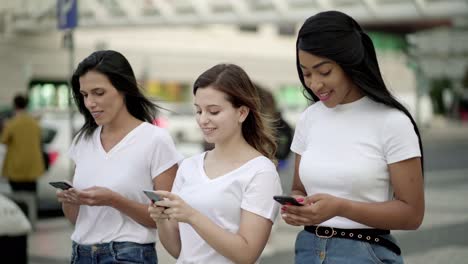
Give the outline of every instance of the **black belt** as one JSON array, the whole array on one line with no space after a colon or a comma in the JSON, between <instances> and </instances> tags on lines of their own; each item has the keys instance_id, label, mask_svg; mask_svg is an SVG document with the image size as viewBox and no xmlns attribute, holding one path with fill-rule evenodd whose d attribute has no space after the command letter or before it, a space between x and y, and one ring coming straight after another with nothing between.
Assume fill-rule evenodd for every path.
<instances>
[{"instance_id":1,"label":"black belt","mask_svg":"<svg viewBox=\"0 0 468 264\"><path fill-rule=\"evenodd\" d=\"M393 242L380 236L390 234L390 230L372 229L342 229L330 227L322 226L305 226L304 229L309 232L312 233L321 238L328 238L335 237L355 240L367 242L377 244L385 247L392 251L398 255L400 255L401 251L399 247Z\"/></svg>"}]
</instances>

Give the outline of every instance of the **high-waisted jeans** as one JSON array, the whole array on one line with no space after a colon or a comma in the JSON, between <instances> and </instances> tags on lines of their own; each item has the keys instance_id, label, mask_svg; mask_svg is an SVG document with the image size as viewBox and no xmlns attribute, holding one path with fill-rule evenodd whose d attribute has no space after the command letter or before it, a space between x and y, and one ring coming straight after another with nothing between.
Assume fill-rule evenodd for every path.
<instances>
[{"instance_id":1,"label":"high-waisted jeans","mask_svg":"<svg viewBox=\"0 0 468 264\"><path fill-rule=\"evenodd\" d=\"M114 242L91 245L80 245L73 241L72 248L72 255L71 264L100 264L123 263L131 263L158 264L157 256L155 248L155 243L141 244L130 242Z\"/></svg>"}]
</instances>

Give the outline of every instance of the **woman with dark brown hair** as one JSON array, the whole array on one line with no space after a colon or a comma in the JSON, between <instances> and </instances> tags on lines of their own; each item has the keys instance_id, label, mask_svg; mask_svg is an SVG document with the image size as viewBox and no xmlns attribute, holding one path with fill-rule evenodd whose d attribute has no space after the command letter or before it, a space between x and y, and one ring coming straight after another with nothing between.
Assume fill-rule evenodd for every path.
<instances>
[{"instance_id":1,"label":"woman with dark brown hair","mask_svg":"<svg viewBox=\"0 0 468 264\"><path fill-rule=\"evenodd\" d=\"M156 234L156 225L147 213L147 200L142 189L171 190L179 162L183 157L178 153L168 132L152 124L157 107L144 96L137 83L132 67L123 54L112 50L95 51L81 61L71 79L73 97L79 111L84 117L85 121L70 147L69 154L75 165L72 188L57 192L57 197L62 206L65 217L74 225L71 263L76 264L99 263L157 263L157 255L155 250Z\"/></svg>"},{"instance_id":2,"label":"woman with dark brown hair","mask_svg":"<svg viewBox=\"0 0 468 264\"><path fill-rule=\"evenodd\" d=\"M272 197L281 193L281 186L274 162L276 146L269 121L261 115L258 92L247 75L240 67L230 64L219 64L202 73L195 82L193 88L196 119L203 132L206 141L214 144L214 149L184 160L180 166L171 192L156 191L164 200L159 201L149 208L150 215L157 222L160 240L171 255L178 259L178 263L256 263L268 240L278 209Z\"/></svg>"}]
</instances>

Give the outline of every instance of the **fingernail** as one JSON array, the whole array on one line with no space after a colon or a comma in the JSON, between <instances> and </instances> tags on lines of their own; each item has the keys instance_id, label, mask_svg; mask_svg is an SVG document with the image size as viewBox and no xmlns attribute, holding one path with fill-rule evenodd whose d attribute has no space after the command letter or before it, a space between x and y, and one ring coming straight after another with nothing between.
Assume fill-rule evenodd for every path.
<instances>
[{"instance_id":1,"label":"fingernail","mask_svg":"<svg viewBox=\"0 0 468 264\"><path fill-rule=\"evenodd\" d=\"M299 202L303 202L305 200L302 198L297 198L296 200Z\"/></svg>"}]
</instances>

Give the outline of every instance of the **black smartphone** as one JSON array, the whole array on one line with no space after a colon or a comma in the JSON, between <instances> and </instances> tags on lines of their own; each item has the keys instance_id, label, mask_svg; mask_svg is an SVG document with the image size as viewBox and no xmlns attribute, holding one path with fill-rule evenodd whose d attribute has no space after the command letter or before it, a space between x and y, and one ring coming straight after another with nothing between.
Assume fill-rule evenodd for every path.
<instances>
[{"instance_id":1,"label":"black smartphone","mask_svg":"<svg viewBox=\"0 0 468 264\"><path fill-rule=\"evenodd\" d=\"M283 205L289 205L302 206L304 205L300 203L293 197L289 196L277 195L278 196L273 196L273 199Z\"/></svg>"},{"instance_id":2,"label":"black smartphone","mask_svg":"<svg viewBox=\"0 0 468 264\"><path fill-rule=\"evenodd\" d=\"M145 194L153 203L160 200L162 199L155 193L153 192L155 191L149 190L143 190L143 191Z\"/></svg>"},{"instance_id":3,"label":"black smartphone","mask_svg":"<svg viewBox=\"0 0 468 264\"><path fill-rule=\"evenodd\" d=\"M49 182L49 184L56 188L62 189L63 190L67 190L71 188L72 188L74 187L67 182L65 181L55 181L53 182Z\"/></svg>"}]
</instances>

